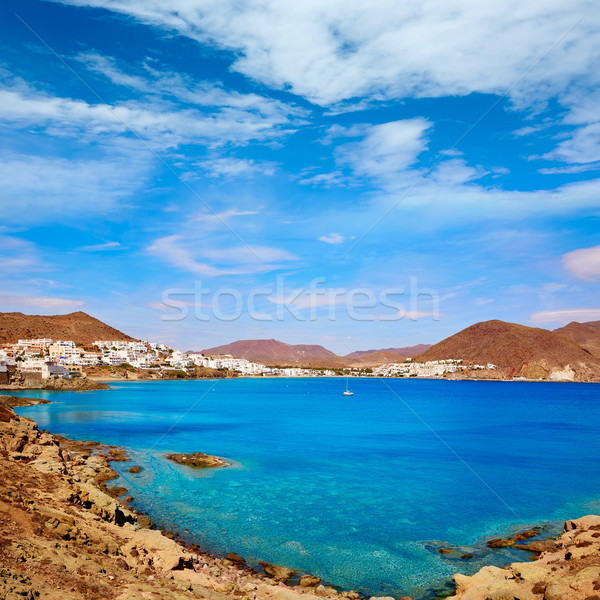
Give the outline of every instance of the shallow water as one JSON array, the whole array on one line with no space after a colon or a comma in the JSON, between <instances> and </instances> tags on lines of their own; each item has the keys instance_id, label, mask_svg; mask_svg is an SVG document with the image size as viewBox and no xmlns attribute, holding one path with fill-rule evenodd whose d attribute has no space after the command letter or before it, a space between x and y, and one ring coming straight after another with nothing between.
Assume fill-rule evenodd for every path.
<instances>
[{"instance_id":1,"label":"shallow water","mask_svg":"<svg viewBox=\"0 0 600 600\"><path fill-rule=\"evenodd\" d=\"M148 512L157 523L179 529L205 549L218 553L234 551L253 562L262 559L311 572L336 585L370 594L428 597L456 571L471 572L490 560L502 565L528 556L515 550L487 551L482 536L494 536L541 521L554 522L600 510L600 386L589 384L377 379L350 379L355 396L342 397L345 380L330 378L254 379L209 381L117 383L112 390L81 393L59 392L31 392L19 394L50 399L54 404L17 409L51 432L128 447L134 463L145 467L138 476L126 473L131 463L114 463L124 484L136 498L136 506ZM179 466L163 459L167 451L201 451L235 460L231 468L203 471ZM439 543L474 547L475 557L471 562L438 554Z\"/></svg>"}]
</instances>

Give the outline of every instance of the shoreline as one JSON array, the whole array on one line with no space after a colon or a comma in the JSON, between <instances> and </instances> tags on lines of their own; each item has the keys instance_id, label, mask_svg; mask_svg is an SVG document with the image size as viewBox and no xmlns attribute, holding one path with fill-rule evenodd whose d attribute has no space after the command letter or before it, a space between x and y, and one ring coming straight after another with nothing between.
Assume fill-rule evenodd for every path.
<instances>
[{"instance_id":1,"label":"shoreline","mask_svg":"<svg viewBox=\"0 0 600 600\"><path fill-rule=\"evenodd\" d=\"M152 379L118 378L88 377L89 380L98 383L110 384L112 382L137 382L150 383L173 382L208 381L236 380L241 379L257 379L272 380L289 379L293 380L298 379L345 379L348 377L355 379L383 380L434 381L446 381L450 382L463 381L489 382L508 383L549 383L596 384L600 383L600 381L581 381L538 379L505 379L499 378L495 379L466 377L462 378L454 377L400 377L392 376L388 377L376 376L354 375L329 375L307 376L269 376L245 375L240 374L235 377L222 378L212 377L181 379ZM17 389L0 386L1 390ZM46 389L44 388L26 388L29 389Z\"/></svg>"},{"instance_id":2,"label":"shoreline","mask_svg":"<svg viewBox=\"0 0 600 600\"><path fill-rule=\"evenodd\" d=\"M286 589L286 595L279 600L297 600L290 596L289 592L301 594L303 600L311 592L315 592L318 597L357 599L361 597L357 592L344 590L340 587L320 585L321 580L308 574L300 574L307 578L318 579L319 585L317 589L307 586L301 588L298 576L291 576L292 570L276 565L265 563L264 573L246 568L243 559L231 553L224 558L201 549L197 544L187 542L178 532L162 527L157 528L146 515L131 507L134 498L129 496L125 502L122 498L129 493L124 487L107 485L107 482L122 476L110 467L113 461L123 462L128 460L125 449L96 442L74 440L42 431L41 434L57 440L60 448L74 455L89 453L91 458L100 458L103 463L100 468L95 467L94 483L97 489L109 497L126 512L134 515L137 523L151 531L159 532L162 537L177 544L181 550L201 557L218 568L233 567L239 577L257 577L263 583L267 577L272 579L267 585L277 585ZM521 563L514 563L505 568L486 566L472 576L455 574L453 579L456 583L457 595L449 597L463 598L467 600L479 600L479 595L471 595L471 586L480 586L483 577L490 585L504 585L504 576L499 578L499 574L505 573ZM515 540L524 538L515 538L514 527L510 532L513 543L496 546L490 546L488 536L484 534L478 539L488 543L489 548L497 547L504 548L510 546L515 547L519 551L537 552L544 540L534 541L531 548L521 547ZM13 396L0 396L0 406L8 400L18 406L30 406L49 403L49 400ZM441 554L460 553L455 548L443 542L430 542ZM437 590L446 597L450 589L450 580L442 587L433 586L432 590ZM33 428L37 429L36 423L26 417L17 417L30 423ZM529 557L529 561L539 558L538 554ZM549 522L541 522L540 528L547 526ZM272 568L271 577L265 572ZM268 596L254 596L251 600ZM600 529L600 517L598 517L598 529ZM534 563L522 563L528 565Z\"/></svg>"},{"instance_id":3,"label":"shoreline","mask_svg":"<svg viewBox=\"0 0 600 600\"><path fill-rule=\"evenodd\" d=\"M30 513L32 522L40 520L39 514L47 516L42 527L31 527L27 538L18 537L19 546L36 545L35 558L46 549L49 536L53 554L59 557L58 571L63 571L63 562L74 562L70 545L97 555L91 560L101 561L100 574L112 572L108 577L111 587L120 579L131 579L126 587L136 587L118 596L119 600L137 600L144 593L157 593L170 599L205 598L212 600L230 600L236 596L258 600L315 600L319 598L344 598L356 600L361 596L352 590L344 592L322 584L319 578L277 565L262 562L263 572L247 567L244 560L232 553L222 558L203 551L195 544L185 543L177 533L157 528L147 516L133 508L119 497L128 492L116 486L118 497L110 493L115 487L106 484L120 476L111 466L112 461L124 462L129 460L122 448L91 441L79 441L38 430L36 423L27 417L20 417L0 397L0 471L5 471L4 487L16 476L15 491L0 486L0 529L4 530L6 521L2 517L4 505L14 499ZM8 590L33 599L39 595L39 588L48 588L27 568L27 576L15 577L14 568L31 560L22 553L13 564L0 549L3 563L0 570L0 596ZM67 586L54 591L45 589L44 599L86 598L63 593L75 591L72 577L55 575L58 582L64 581ZM38 507L34 498L25 497L26 492L38 497L40 490L51 492ZM33 399L24 403L18 398L20 405L31 406L46 402ZM23 521L28 520L13 508L10 512ZM44 567L48 567L52 559L44 557ZM94 598L114 598L113 594L106 594ZM102 535L102 543L98 538L98 525ZM39 485L43 475L46 485ZM22 584L14 586L12 579ZM64 552L55 550L60 546Z\"/></svg>"}]
</instances>

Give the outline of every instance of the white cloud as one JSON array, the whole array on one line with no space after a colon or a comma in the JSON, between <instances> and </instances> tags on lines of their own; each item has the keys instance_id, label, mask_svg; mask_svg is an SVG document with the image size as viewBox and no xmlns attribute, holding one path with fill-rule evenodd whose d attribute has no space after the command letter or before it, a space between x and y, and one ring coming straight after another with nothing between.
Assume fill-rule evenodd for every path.
<instances>
[{"instance_id":1,"label":"white cloud","mask_svg":"<svg viewBox=\"0 0 600 600\"><path fill-rule=\"evenodd\" d=\"M315 185L329 187L348 184L348 178L343 175L341 171L334 171L329 173L322 173L308 177L304 177L298 180L301 185Z\"/></svg>"},{"instance_id":2,"label":"white cloud","mask_svg":"<svg viewBox=\"0 0 600 600\"><path fill-rule=\"evenodd\" d=\"M589 171L594 170L600 170L600 162L595 163L575 165L570 165L562 167L541 168L539 171L542 174L575 174Z\"/></svg>"},{"instance_id":3,"label":"white cloud","mask_svg":"<svg viewBox=\"0 0 600 600\"><path fill-rule=\"evenodd\" d=\"M432 126L427 120L422 118L413 119L390 122L372 126L367 129L364 137L361 141L340 145L336 150L336 157L338 162L349 166L357 177L365 176L384 180L396 176L406 170L415 163L419 154L427 149L427 142L425 138L425 132Z\"/></svg>"},{"instance_id":4,"label":"white cloud","mask_svg":"<svg viewBox=\"0 0 600 600\"><path fill-rule=\"evenodd\" d=\"M43 296L44 297L21 296L4 295L0 293L0 305L6 308L11 308L19 310L22 308L45 310L74 310L79 308L85 304L83 301Z\"/></svg>"},{"instance_id":5,"label":"white cloud","mask_svg":"<svg viewBox=\"0 0 600 600\"><path fill-rule=\"evenodd\" d=\"M19 80L12 80L0 90L0 124L24 128L34 127L51 135L88 140L115 136L140 137L157 150L171 149L183 144L202 143L217 146L229 143L243 145L252 140L271 140L292 129L289 114L277 105L273 107L265 98L263 104L248 99L245 106L240 94L228 94L220 89L221 98L216 98L214 90L206 91L211 97L204 105L218 107L207 112L188 106L179 107L166 104L158 99L150 97L146 100L130 101L111 105L93 104L77 99L52 96L36 89ZM234 99L227 104L227 98Z\"/></svg>"},{"instance_id":6,"label":"white cloud","mask_svg":"<svg viewBox=\"0 0 600 600\"><path fill-rule=\"evenodd\" d=\"M276 165L275 163L263 161L258 161L250 159L243 159L231 157L221 157L202 161L196 164L211 177L216 178L224 177L231 178L250 178L259 175L271 176L275 173ZM187 178L193 179L198 176L192 172Z\"/></svg>"},{"instance_id":7,"label":"white cloud","mask_svg":"<svg viewBox=\"0 0 600 600\"><path fill-rule=\"evenodd\" d=\"M576 278L587 280L595 280L600 279L600 245L593 247L575 250L564 255L562 259L563 267Z\"/></svg>"},{"instance_id":8,"label":"white cloud","mask_svg":"<svg viewBox=\"0 0 600 600\"><path fill-rule=\"evenodd\" d=\"M116 210L144 183L147 177L147 156L132 152L125 161L121 155L94 160L56 158L4 153L0 155L0 180L3 184L0 190L0 204L2 208L2 218L9 222L21 223L68 221L83 215L89 216Z\"/></svg>"},{"instance_id":9,"label":"white cloud","mask_svg":"<svg viewBox=\"0 0 600 600\"><path fill-rule=\"evenodd\" d=\"M406 318L413 321L416 321L420 319L426 319L430 318L434 320L439 320L440 316L445 316L441 313L433 311L399 311L398 316L402 318Z\"/></svg>"},{"instance_id":10,"label":"white cloud","mask_svg":"<svg viewBox=\"0 0 600 600\"><path fill-rule=\"evenodd\" d=\"M345 237L339 233L333 233L319 237L319 241L325 242L325 243L334 245L343 243L345 241Z\"/></svg>"},{"instance_id":11,"label":"white cloud","mask_svg":"<svg viewBox=\"0 0 600 600\"><path fill-rule=\"evenodd\" d=\"M251 112L266 118L278 119L283 123L291 116L298 117L307 116L307 111L293 104L286 103L254 93L242 93L225 89L217 83L205 81L197 82L181 73L160 71L147 63L139 75L133 75L123 70L113 58L94 53L83 53L76 58L89 69L105 77L115 84L133 89L144 94L168 98L199 107L221 107Z\"/></svg>"},{"instance_id":12,"label":"white cloud","mask_svg":"<svg viewBox=\"0 0 600 600\"><path fill-rule=\"evenodd\" d=\"M243 246L228 248L215 248L211 246L203 246L180 235L172 235L158 239L145 250L151 254L171 265L199 276L215 277L220 276L233 276L254 274L270 272L282 268L281 263L296 260L296 256L284 250L262 246Z\"/></svg>"},{"instance_id":13,"label":"white cloud","mask_svg":"<svg viewBox=\"0 0 600 600\"><path fill-rule=\"evenodd\" d=\"M45 270L47 268L44 264L34 244L22 239L8 235L3 235L0 230L0 273L15 273L20 274L26 272Z\"/></svg>"},{"instance_id":14,"label":"white cloud","mask_svg":"<svg viewBox=\"0 0 600 600\"><path fill-rule=\"evenodd\" d=\"M542 311L533 313L530 317L530 322L535 323L565 323L573 321L583 322L596 320L600 320L600 308L576 308L574 309L569 309Z\"/></svg>"},{"instance_id":15,"label":"white cloud","mask_svg":"<svg viewBox=\"0 0 600 600\"><path fill-rule=\"evenodd\" d=\"M112 241L94 245L90 245L84 246L77 248L78 251L87 252L94 252L108 250L114 250L120 248L121 244L118 242Z\"/></svg>"},{"instance_id":16,"label":"white cloud","mask_svg":"<svg viewBox=\"0 0 600 600\"><path fill-rule=\"evenodd\" d=\"M319 104L328 105L363 96L395 97L461 95L473 92L497 93L505 91L519 81L510 94L520 102L530 102L556 94L576 79L596 77L596 58L600 52L599 15L592 0L581 0L481 2L470 0L424 0L416 1L376 0L366 3L359 0L308 0L298 3L267 0L261 2L249 0L173 0L167 4L160 0L56 0L66 4L100 7L130 15L142 22L174 31L203 43L209 43L234 52L233 69L267 85L291 91ZM552 49L551 56L543 58Z\"/></svg>"}]
</instances>

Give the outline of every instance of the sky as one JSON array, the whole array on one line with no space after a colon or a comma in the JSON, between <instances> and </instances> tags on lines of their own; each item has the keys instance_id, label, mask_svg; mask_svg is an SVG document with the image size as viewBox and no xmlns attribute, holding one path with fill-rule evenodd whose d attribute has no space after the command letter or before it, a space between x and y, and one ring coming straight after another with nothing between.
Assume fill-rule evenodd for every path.
<instances>
[{"instance_id":1,"label":"sky","mask_svg":"<svg viewBox=\"0 0 600 600\"><path fill-rule=\"evenodd\" d=\"M0 13L0 310L53 315L82 310L136 337L167 343L182 349L201 349L241 339L275 338L290 343L319 343L339 354L368 349L434 343L478 321L496 319L553 329L571 321L600 320L600 4L585 0L419 0L303 0L3 0Z\"/></svg>"}]
</instances>

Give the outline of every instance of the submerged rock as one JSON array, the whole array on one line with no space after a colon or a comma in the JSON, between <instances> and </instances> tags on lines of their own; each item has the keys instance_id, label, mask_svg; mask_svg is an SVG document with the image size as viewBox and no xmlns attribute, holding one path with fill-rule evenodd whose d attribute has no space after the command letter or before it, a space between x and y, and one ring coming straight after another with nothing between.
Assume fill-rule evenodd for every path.
<instances>
[{"instance_id":1,"label":"submerged rock","mask_svg":"<svg viewBox=\"0 0 600 600\"><path fill-rule=\"evenodd\" d=\"M179 464L196 468L213 468L224 467L228 465L227 461L225 459L199 452L189 453L190 454L182 453L171 453L166 455L166 458Z\"/></svg>"},{"instance_id":2,"label":"submerged rock","mask_svg":"<svg viewBox=\"0 0 600 600\"><path fill-rule=\"evenodd\" d=\"M261 560L260 564L265 572L267 576L280 581L287 582L290 578L294 576L296 572L292 569L278 565L275 565Z\"/></svg>"}]
</instances>

